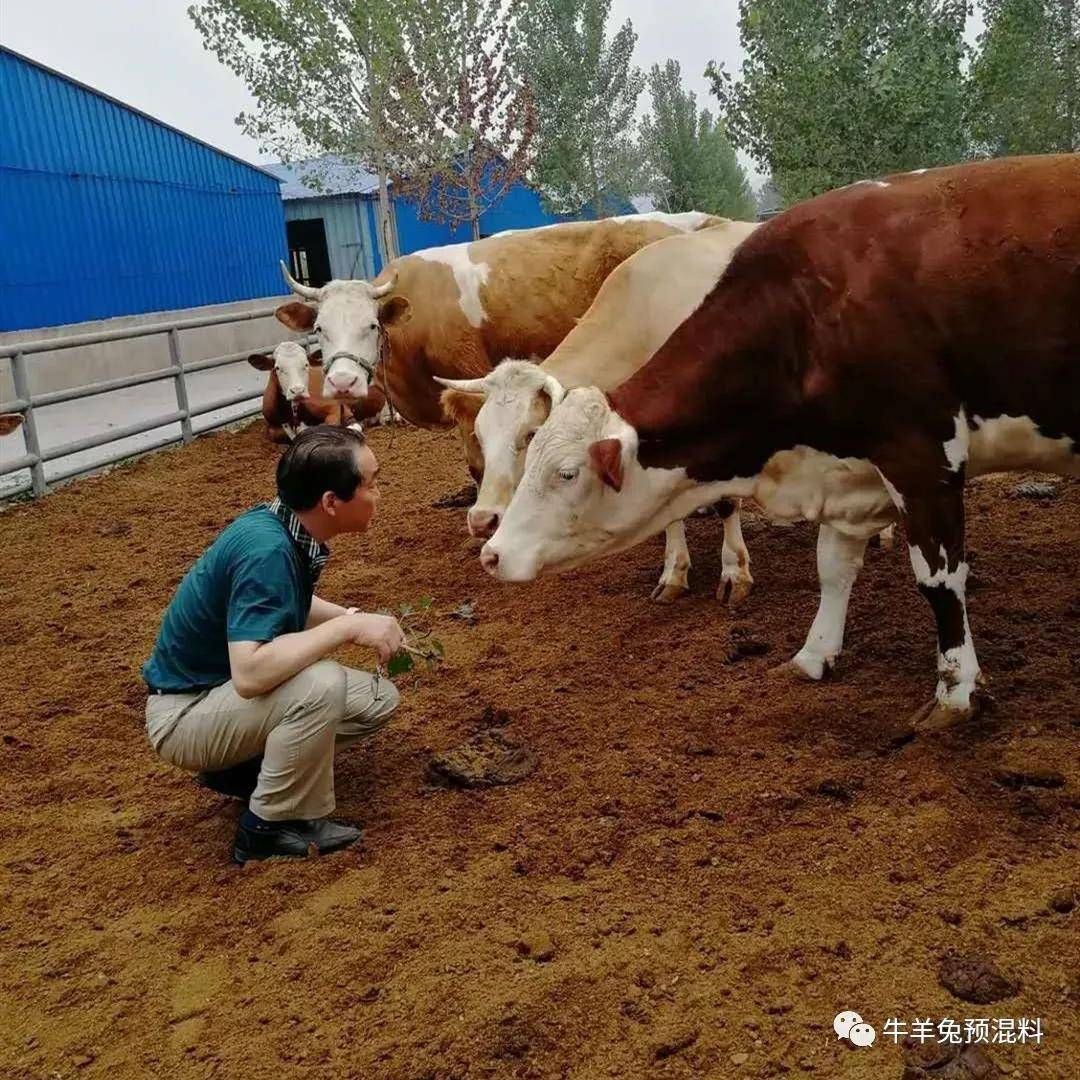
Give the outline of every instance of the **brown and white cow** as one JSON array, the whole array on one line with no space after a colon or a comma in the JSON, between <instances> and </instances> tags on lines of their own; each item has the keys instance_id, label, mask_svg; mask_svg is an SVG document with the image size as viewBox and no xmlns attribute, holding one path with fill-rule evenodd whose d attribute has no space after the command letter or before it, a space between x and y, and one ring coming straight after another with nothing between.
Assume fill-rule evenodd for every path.
<instances>
[{"instance_id":1,"label":"brown and white cow","mask_svg":"<svg viewBox=\"0 0 1080 1080\"><path fill-rule=\"evenodd\" d=\"M664 237L705 227L721 220L701 213L636 215L503 233L477 241L429 249L398 258L386 266L375 281L332 281L319 288L297 284L282 267L291 289L310 303L292 302L277 309L277 318L293 331L317 333L325 363L327 392L344 399L361 397L366 391L383 351L386 355L377 378L392 404L408 422L429 427L446 426L433 377L466 378L483 376L505 357L547 356L574 326L613 269L642 246Z\"/></svg>"},{"instance_id":2,"label":"brown and white cow","mask_svg":"<svg viewBox=\"0 0 1080 1080\"><path fill-rule=\"evenodd\" d=\"M257 353L248 356L248 362L258 370L270 372L262 402L262 414L266 423L268 439L276 443L289 443L303 428L325 423L340 424L369 419L378 415L385 403L381 390L373 386L358 402L325 397L321 355L309 357L304 347L296 342L283 342L277 346L272 354Z\"/></svg>"},{"instance_id":3,"label":"brown and white cow","mask_svg":"<svg viewBox=\"0 0 1080 1080\"><path fill-rule=\"evenodd\" d=\"M917 714L917 723L936 728L971 714L980 673L966 613L963 486L973 441L1006 465L1080 475L1075 439L1080 435L1080 156L1058 155L982 162L865 182L809 200L767 223L743 243L711 295L635 376L607 396L593 387L573 390L560 402L528 448L525 475L496 533L480 553L483 566L502 580L523 581L629 547L690 512L723 497L752 495L780 452L807 459L819 453L830 469L869 460L906 529L913 570L937 622L939 678L935 700ZM829 537L844 537L850 522L809 468L802 471Z\"/></svg>"},{"instance_id":4,"label":"brown and white cow","mask_svg":"<svg viewBox=\"0 0 1080 1080\"><path fill-rule=\"evenodd\" d=\"M0 414L0 436L5 436L11 434L22 425L24 418L22 414L16 413L8 413L6 414Z\"/></svg>"},{"instance_id":5,"label":"brown and white cow","mask_svg":"<svg viewBox=\"0 0 1080 1080\"><path fill-rule=\"evenodd\" d=\"M646 246L619 265L604 281L586 314L542 364L508 359L482 378L469 380L436 379L447 388L441 398L445 414L462 431L471 460L478 456L482 473L475 505L468 512L468 529L473 537L491 537L521 478L528 443L567 389L589 385L611 390L639 370L701 302L725 269L736 247L758 226L752 223L728 221L697 232L669 236ZM721 580L717 595L735 607L748 594L753 584L737 506L723 499L719 507L725 527ZM681 520L667 527L664 567L652 598L668 602L687 592L690 557Z\"/></svg>"}]
</instances>

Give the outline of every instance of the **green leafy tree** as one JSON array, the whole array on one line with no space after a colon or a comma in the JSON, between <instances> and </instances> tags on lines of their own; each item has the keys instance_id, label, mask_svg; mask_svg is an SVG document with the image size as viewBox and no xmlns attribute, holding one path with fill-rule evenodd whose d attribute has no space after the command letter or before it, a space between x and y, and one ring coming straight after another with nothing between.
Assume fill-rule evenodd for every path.
<instances>
[{"instance_id":1,"label":"green leafy tree","mask_svg":"<svg viewBox=\"0 0 1080 1080\"><path fill-rule=\"evenodd\" d=\"M698 110L695 93L683 89L680 66L676 60L668 60L664 66L654 65L649 74L648 82L652 100L652 113L641 122L640 131L642 152L649 168L648 192L658 206L670 212L696 210L743 219L753 219L755 210L754 201L747 178L726 135L722 124L714 119L709 110Z\"/></svg>"},{"instance_id":2,"label":"green leafy tree","mask_svg":"<svg viewBox=\"0 0 1080 1080\"><path fill-rule=\"evenodd\" d=\"M203 45L245 82L257 102L256 111L239 115L236 123L259 143L262 152L273 152L286 161L316 153L331 153L377 173L379 180L379 228L383 250L391 256L397 252L390 220L388 185L394 150L390 119L404 105L395 88L404 64L408 5L350 0L207 0L192 5L187 12L203 38Z\"/></svg>"},{"instance_id":3,"label":"green leafy tree","mask_svg":"<svg viewBox=\"0 0 1080 1080\"><path fill-rule=\"evenodd\" d=\"M714 62L705 70L726 120L729 137L772 175L786 203L870 176L957 161L966 155L964 131L963 31L969 8L967 0L797 0L740 0L740 37L747 55L738 80Z\"/></svg>"},{"instance_id":4,"label":"green leafy tree","mask_svg":"<svg viewBox=\"0 0 1080 1080\"><path fill-rule=\"evenodd\" d=\"M630 62L637 38L629 19L610 39L605 30L612 0L529 0L522 13L523 41L517 59L536 99L537 119L535 178L549 207L558 212L576 212L586 205L601 217L608 199L626 199L637 192L641 177L641 158L633 136L635 111L645 78Z\"/></svg>"},{"instance_id":5,"label":"green leafy tree","mask_svg":"<svg viewBox=\"0 0 1080 1080\"><path fill-rule=\"evenodd\" d=\"M417 197L421 215L450 223L470 222L474 239L479 238L479 218L529 167L535 127L535 109L531 93L510 61L516 46L517 17L521 5L514 0L423 0L423 18L410 23L407 46L408 58L398 85L406 105L392 120L390 140L401 166L393 175L397 191Z\"/></svg>"},{"instance_id":6,"label":"green leafy tree","mask_svg":"<svg viewBox=\"0 0 1080 1080\"><path fill-rule=\"evenodd\" d=\"M1080 151L1080 4L1075 0L982 0L985 27L970 74L969 130L978 152L990 155Z\"/></svg>"}]
</instances>

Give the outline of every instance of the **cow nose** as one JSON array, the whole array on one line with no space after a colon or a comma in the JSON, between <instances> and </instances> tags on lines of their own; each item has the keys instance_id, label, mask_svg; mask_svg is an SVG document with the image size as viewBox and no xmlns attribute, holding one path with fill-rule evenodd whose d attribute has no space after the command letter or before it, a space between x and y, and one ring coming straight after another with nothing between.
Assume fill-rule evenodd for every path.
<instances>
[{"instance_id":1,"label":"cow nose","mask_svg":"<svg viewBox=\"0 0 1080 1080\"><path fill-rule=\"evenodd\" d=\"M354 391L359 380L358 376L354 375L348 378L338 376L331 376L329 380L331 386L335 394L342 395L350 394Z\"/></svg>"},{"instance_id":2,"label":"cow nose","mask_svg":"<svg viewBox=\"0 0 1080 1080\"><path fill-rule=\"evenodd\" d=\"M494 574L499 562L499 556L497 552L491 549L490 545L485 544L481 552L480 561L483 568L490 574Z\"/></svg>"},{"instance_id":3,"label":"cow nose","mask_svg":"<svg viewBox=\"0 0 1080 1080\"><path fill-rule=\"evenodd\" d=\"M468 525L470 533L475 537L489 538L495 534L499 520L499 513L485 510L470 510L468 517Z\"/></svg>"}]
</instances>

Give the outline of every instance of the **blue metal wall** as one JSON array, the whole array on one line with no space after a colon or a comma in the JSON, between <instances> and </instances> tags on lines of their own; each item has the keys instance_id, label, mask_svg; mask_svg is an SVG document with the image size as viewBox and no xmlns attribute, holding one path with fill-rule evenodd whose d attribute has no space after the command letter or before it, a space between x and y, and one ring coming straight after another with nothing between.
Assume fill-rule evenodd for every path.
<instances>
[{"instance_id":1,"label":"blue metal wall","mask_svg":"<svg viewBox=\"0 0 1080 1080\"><path fill-rule=\"evenodd\" d=\"M523 182L517 180L501 199L480 217L480 232L485 236L509 229L526 229L580 219L576 216L558 216L547 213L542 207L539 194ZM405 199L395 199L394 203L398 241L401 255L428 248L472 240L471 227L467 222L454 228L420 218L415 202Z\"/></svg>"},{"instance_id":2,"label":"blue metal wall","mask_svg":"<svg viewBox=\"0 0 1080 1080\"><path fill-rule=\"evenodd\" d=\"M92 319L278 295L285 292L277 262L286 255L284 212L276 179L74 82L0 48L0 331L49 326Z\"/></svg>"}]
</instances>

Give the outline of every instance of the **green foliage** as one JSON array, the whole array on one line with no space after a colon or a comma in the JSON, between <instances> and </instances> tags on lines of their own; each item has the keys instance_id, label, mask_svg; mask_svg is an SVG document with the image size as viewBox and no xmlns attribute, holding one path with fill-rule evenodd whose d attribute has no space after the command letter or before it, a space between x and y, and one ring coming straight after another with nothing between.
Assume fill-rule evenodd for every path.
<instances>
[{"instance_id":1,"label":"green foliage","mask_svg":"<svg viewBox=\"0 0 1080 1080\"><path fill-rule=\"evenodd\" d=\"M652 100L652 113L642 121L640 131L642 154L648 165L650 179L646 189L660 209L674 213L697 210L739 219L753 219L755 212L754 200L744 171L739 164L722 124L706 110L698 111L695 94L682 88L680 64L669 59L664 66L654 65L648 79Z\"/></svg>"},{"instance_id":2,"label":"green foliage","mask_svg":"<svg viewBox=\"0 0 1080 1080\"><path fill-rule=\"evenodd\" d=\"M969 6L966 0L787 0L740 0L740 34L747 56L739 80L712 62L706 70L727 122L729 137L770 172L786 203L867 177L961 160L965 156L963 59L967 50L962 37Z\"/></svg>"},{"instance_id":3,"label":"green foliage","mask_svg":"<svg viewBox=\"0 0 1080 1080\"><path fill-rule=\"evenodd\" d=\"M385 672L391 677L413 671L419 663L423 663L429 672L446 657L443 642L434 636L434 632L430 625L434 602L431 596L423 596L415 603L401 603L395 613L384 609L380 614L395 615L404 634L406 642L404 649L391 657Z\"/></svg>"},{"instance_id":4,"label":"green foliage","mask_svg":"<svg viewBox=\"0 0 1080 1080\"><path fill-rule=\"evenodd\" d=\"M451 223L471 222L474 239L479 237L479 217L528 169L535 129L535 109L532 94L510 62L517 49L518 0L423 0L422 17L410 22L407 38L408 62L397 81L406 105L392 121L391 151L401 160L394 177L398 192L417 197L421 217Z\"/></svg>"},{"instance_id":5,"label":"green foliage","mask_svg":"<svg viewBox=\"0 0 1080 1080\"><path fill-rule=\"evenodd\" d=\"M642 163L633 135L635 109L645 78L631 63L636 37L629 20L609 39L605 29L612 0L529 0L521 14L522 41L517 60L534 95L537 109L537 140L534 176L550 210L573 213L590 205L598 217L605 212L607 199L626 200L638 190Z\"/></svg>"},{"instance_id":6,"label":"green foliage","mask_svg":"<svg viewBox=\"0 0 1080 1080\"><path fill-rule=\"evenodd\" d=\"M969 124L976 151L990 155L1080 151L1080 3L1076 0L981 0L986 28L979 39L979 51L970 71Z\"/></svg>"}]
</instances>

